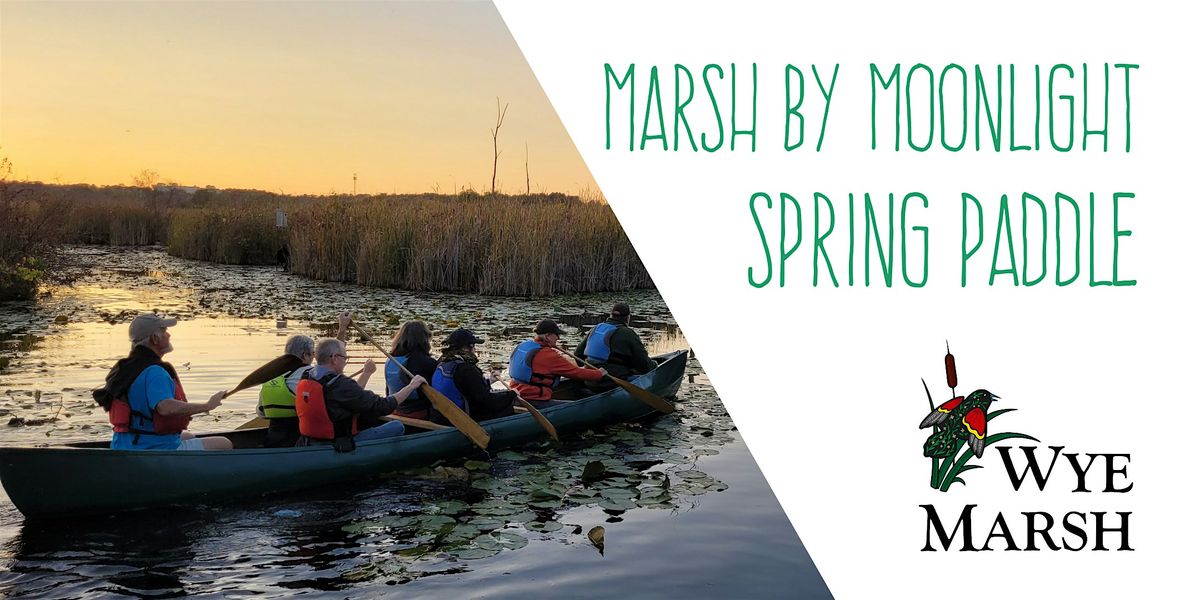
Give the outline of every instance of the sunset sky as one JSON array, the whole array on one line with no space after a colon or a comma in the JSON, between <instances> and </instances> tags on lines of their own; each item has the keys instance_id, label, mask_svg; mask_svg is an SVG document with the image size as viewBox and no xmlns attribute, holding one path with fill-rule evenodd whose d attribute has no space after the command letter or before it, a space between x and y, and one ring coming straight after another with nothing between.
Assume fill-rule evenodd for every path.
<instances>
[{"instance_id":1,"label":"sunset sky","mask_svg":"<svg viewBox=\"0 0 1200 600\"><path fill-rule=\"evenodd\" d=\"M572 192L597 187L494 7L488 2L194 2L18 2L0 1L0 155L11 158L14 178L64 183L129 184L134 174L148 168L179 184L306 193L349 192L356 172L359 193L453 191L456 186L490 190L496 98L510 105L500 136L499 188L508 192L524 192L526 142L533 190Z\"/></svg>"}]
</instances>

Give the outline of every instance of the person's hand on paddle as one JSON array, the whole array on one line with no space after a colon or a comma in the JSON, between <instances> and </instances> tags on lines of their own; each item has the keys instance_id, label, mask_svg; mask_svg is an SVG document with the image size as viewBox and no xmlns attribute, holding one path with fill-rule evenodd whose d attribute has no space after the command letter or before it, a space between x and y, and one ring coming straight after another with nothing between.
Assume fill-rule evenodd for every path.
<instances>
[{"instance_id":1,"label":"person's hand on paddle","mask_svg":"<svg viewBox=\"0 0 1200 600\"><path fill-rule=\"evenodd\" d=\"M428 382L424 377L415 374L411 381L403 388L393 395L397 402L402 401Z\"/></svg>"},{"instance_id":2,"label":"person's hand on paddle","mask_svg":"<svg viewBox=\"0 0 1200 600\"><path fill-rule=\"evenodd\" d=\"M497 368L494 368L489 371L489 377L488 381L489 385L497 382L501 382L501 370Z\"/></svg>"},{"instance_id":3,"label":"person's hand on paddle","mask_svg":"<svg viewBox=\"0 0 1200 600\"><path fill-rule=\"evenodd\" d=\"M346 341L348 329L352 323L352 316L349 310L343 311L338 315L338 330L337 339L344 341Z\"/></svg>"},{"instance_id":4,"label":"person's hand on paddle","mask_svg":"<svg viewBox=\"0 0 1200 600\"><path fill-rule=\"evenodd\" d=\"M363 363L362 374L368 376L369 376L375 373L377 369L377 365L373 359L368 359Z\"/></svg>"},{"instance_id":5,"label":"person's hand on paddle","mask_svg":"<svg viewBox=\"0 0 1200 600\"><path fill-rule=\"evenodd\" d=\"M227 394L227 391L217 391L205 404L205 412L210 411L220 406Z\"/></svg>"}]
</instances>

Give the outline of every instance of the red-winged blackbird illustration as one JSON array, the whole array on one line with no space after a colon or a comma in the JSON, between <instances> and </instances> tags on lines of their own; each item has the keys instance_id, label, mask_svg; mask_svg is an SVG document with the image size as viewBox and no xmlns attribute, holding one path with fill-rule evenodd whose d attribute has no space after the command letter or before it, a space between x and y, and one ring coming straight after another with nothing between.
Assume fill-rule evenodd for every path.
<instances>
[{"instance_id":1,"label":"red-winged blackbird illustration","mask_svg":"<svg viewBox=\"0 0 1200 600\"><path fill-rule=\"evenodd\" d=\"M984 389L973 391L967 398L957 397L944 403L928 414L920 424L920 429L943 425L926 440L924 447L924 455L933 458L948 458L954 455L958 447L954 440L965 440L976 457L982 457L986 439L987 411L991 403L999 397Z\"/></svg>"}]
</instances>

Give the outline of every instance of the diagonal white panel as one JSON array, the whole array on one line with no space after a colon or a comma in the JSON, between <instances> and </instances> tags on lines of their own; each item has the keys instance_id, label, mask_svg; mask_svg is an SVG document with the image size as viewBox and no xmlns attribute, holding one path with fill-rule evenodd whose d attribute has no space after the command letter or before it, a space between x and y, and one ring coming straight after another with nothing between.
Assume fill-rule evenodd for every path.
<instances>
[{"instance_id":1,"label":"diagonal white panel","mask_svg":"<svg viewBox=\"0 0 1200 600\"><path fill-rule=\"evenodd\" d=\"M703 3L566 3L499 0L500 12L706 369L827 583L837 598L960 593L976 597L1155 597L1190 586L1190 540L1199 532L1187 430L1165 425L1193 423L1198 412L1184 374L1195 370L1195 286L1189 262L1198 208L1185 174L1196 169L1196 120L1190 117L1197 88L1184 60L1194 54L1183 19L1166 19L1125 5L1068 7L1026 2L971 10L955 3L928 7L788 6ZM1100 152L1093 136L1088 151L1054 152L1043 126L1040 152L974 152L929 151L891 150L890 113L880 113L885 149L870 151L871 61L883 66L929 64L936 74L951 61L993 73L997 64L1016 65L1018 137L1032 137L1032 67L1089 63L1094 87L1105 63L1133 63L1132 153L1124 153L1120 71L1113 71L1110 152ZM995 422L1000 429L1024 432L1071 452L1131 453L1129 494L1075 493L1070 471L1062 464L1045 492L1012 489L994 448L948 493L932 491L918 424L929 410L920 382L924 376L938 401L949 397L941 365L947 338L958 360L959 393L986 387L1003 397L994 408L1018 408ZM1099 274L1110 274L1111 192L1135 192L1121 207L1121 271L1139 285L1120 288L1088 286L1087 239L1083 239L1083 280L1069 287L986 285L1000 193L1018 199L1025 190L1048 200L1059 190L1085 202L1090 191L1099 197L1097 230L1110 235L1098 242ZM979 504L976 541L982 543L998 512L1020 520L1023 511L1045 511L1059 519L1069 511L1132 511L1132 552L920 552L927 532L923 504L933 504L952 522L965 504ZM813 286L813 191L830 196L843 229L851 201L871 193L886 238L887 193L900 196L922 191L932 205L909 216L930 231L929 282L921 289L904 285L897 247L893 288L885 287L874 255L871 287L864 287L862 207L857 205L855 259L850 262L846 229L835 230L828 248L841 287ZM697 144L718 132L701 76L706 64L719 64L727 77L716 89L727 139L718 151L662 150L660 141L630 152L627 91L613 92L611 149L605 149L605 62L620 74L636 63L633 126L640 146L651 67L657 65L667 140L674 147L675 64L683 64L695 77L695 96L686 113ZM747 282L748 266L761 278L766 258L747 201L759 192L793 194L803 206L805 243L787 264L787 285L756 289ZM814 63L826 84L840 65L821 153L814 152L824 105L814 79L806 78L806 145L791 153L783 151L784 69L790 61L810 75ZM964 290L959 283L960 191L976 194L987 209L986 240ZM729 65L736 65L739 129L751 119L751 68L758 68L756 150L743 135L730 150ZM777 236L779 211L768 212L766 231ZM1025 546L1024 520L1009 524ZM848 285L849 264L856 264L855 285ZM908 265L916 279L920 261Z\"/></svg>"}]
</instances>

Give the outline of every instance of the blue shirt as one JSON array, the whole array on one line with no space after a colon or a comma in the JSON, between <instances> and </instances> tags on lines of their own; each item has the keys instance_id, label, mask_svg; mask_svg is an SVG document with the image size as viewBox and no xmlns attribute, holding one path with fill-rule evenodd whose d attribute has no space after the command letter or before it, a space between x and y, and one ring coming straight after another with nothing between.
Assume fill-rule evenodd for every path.
<instances>
[{"instance_id":1,"label":"blue shirt","mask_svg":"<svg viewBox=\"0 0 1200 600\"><path fill-rule=\"evenodd\" d=\"M129 390L127 398L132 410L152 416L157 405L162 399L175 399L175 384L165 369L157 365L152 365L144 370L135 380ZM114 433L110 447L113 449L128 450L162 449L167 450L177 450L181 442L179 434L161 435L127 432L125 433ZM136 436L137 444L133 443Z\"/></svg>"}]
</instances>

